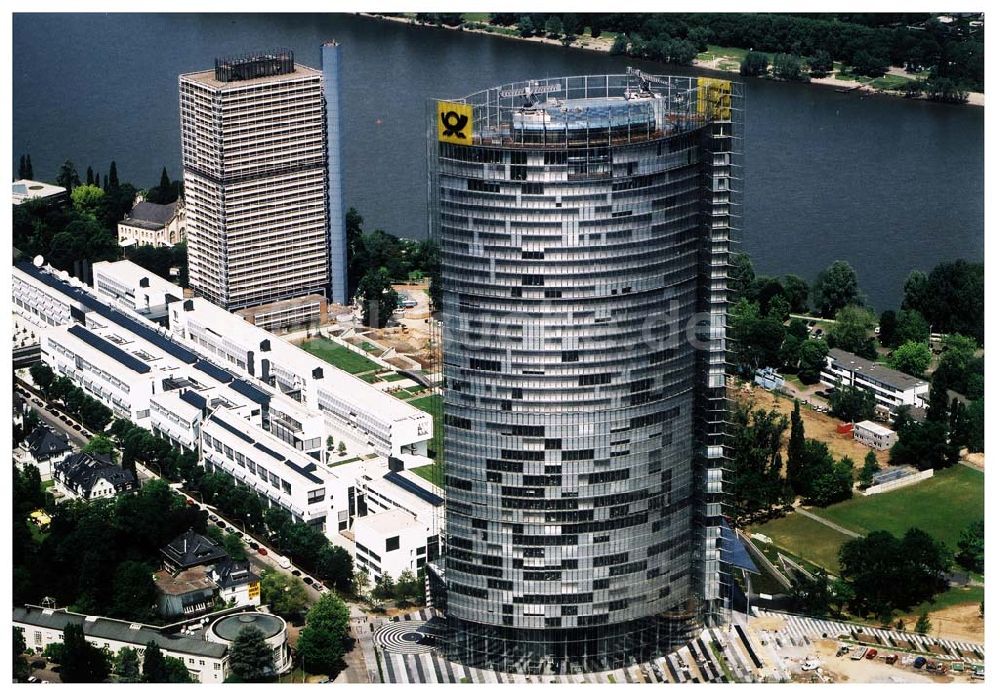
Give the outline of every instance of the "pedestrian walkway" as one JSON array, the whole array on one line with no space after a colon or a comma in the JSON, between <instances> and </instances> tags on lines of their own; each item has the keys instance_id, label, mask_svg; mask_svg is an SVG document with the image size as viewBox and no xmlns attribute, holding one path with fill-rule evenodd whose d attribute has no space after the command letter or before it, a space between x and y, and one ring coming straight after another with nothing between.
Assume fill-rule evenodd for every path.
<instances>
[{"instance_id":1,"label":"pedestrian walkway","mask_svg":"<svg viewBox=\"0 0 1000 699\"><path fill-rule=\"evenodd\" d=\"M582 671L559 674L526 675L465 666L445 659L425 644L433 634L435 613L431 610L422 611L394 618L375 628L370 640L373 650L380 658L384 682L400 684L454 683L493 684L596 684L691 683L726 683L732 681L754 682L756 671L746 654L735 647L739 642L735 630L705 629L700 635L668 655L650 661L612 670Z\"/></svg>"},{"instance_id":2,"label":"pedestrian walkway","mask_svg":"<svg viewBox=\"0 0 1000 699\"><path fill-rule=\"evenodd\" d=\"M861 534L841 526L810 511L796 506L795 512L824 525L838 532L846 535L852 538L860 538Z\"/></svg>"},{"instance_id":3,"label":"pedestrian walkway","mask_svg":"<svg viewBox=\"0 0 1000 699\"><path fill-rule=\"evenodd\" d=\"M852 623L800 616L771 611L761 611L762 615L784 619L786 623L786 632L792 644L810 643L822 638L843 638L855 642L859 634L867 635L877 640L876 645L896 649L902 652L942 656L946 658L981 661L985 659L985 648L983 644L952 640L928 636L891 629L885 629Z\"/></svg>"}]
</instances>

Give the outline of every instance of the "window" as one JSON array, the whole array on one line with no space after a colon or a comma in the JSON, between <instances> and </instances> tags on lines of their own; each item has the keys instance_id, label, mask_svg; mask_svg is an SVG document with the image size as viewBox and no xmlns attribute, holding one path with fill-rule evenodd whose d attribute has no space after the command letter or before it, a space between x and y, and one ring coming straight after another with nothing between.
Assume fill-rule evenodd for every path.
<instances>
[{"instance_id":1,"label":"window","mask_svg":"<svg viewBox=\"0 0 1000 699\"><path fill-rule=\"evenodd\" d=\"M394 551L399 549L399 536L395 536L386 539L385 544L385 551L388 552Z\"/></svg>"}]
</instances>

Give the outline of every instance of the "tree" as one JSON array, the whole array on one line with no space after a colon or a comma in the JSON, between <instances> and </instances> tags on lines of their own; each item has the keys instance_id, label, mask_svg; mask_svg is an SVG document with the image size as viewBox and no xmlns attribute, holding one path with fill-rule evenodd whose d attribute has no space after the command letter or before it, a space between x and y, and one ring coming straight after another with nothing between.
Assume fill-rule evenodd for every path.
<instances>
[{"instance_id":1,"label":"tree","mask_svg":"<svg viewBox=\"0 0 1000 699\"><path fill-rule=\"evenodd\" d=\"M233 532L228 532L222 536L221 543L226 552L233 561L243 561L247 560L247 552L241 536L237 533Z\"/></svg>"},{"instance_id":2,"label":"tree","mask_svg":"<svg viewBox=\"0 0 1000 699\"><path fill-rule=\"evenodd\" d=\"M880 469L874 450L869 450L865 458L864 464L859 476L860 486L863 490L871 487L874 477Z\"/></svg>"},{"instance_id":3,"label":"tree","mask_svg":"<svg viewBox=\"0 0 1000 699\"><path fill-rule=\"evenodd\" d=\"M143 683L160 683L164 682L167 674L163 655L158 645L155 641L149 641L145 647L143 658L143 664L141 678Z\"/></svg>"},{"instance_id":4,"label":"tree","mask_svg":"<svg viewBox=\"0 0 1000 699\"><path fill-rule=\"evenodd\" d=\"M390 278L386 268L382 267L375 271L368 272L359 282L358 293L362 304L363 324L369 327L385 327L399 303L399 298L397 293L391 286Z\"/></svg>"},{"instance_id":5,"label":"tree","mask_svg":"<svg viewBox=\"0 0 1000 699\"><path fill-rule=\"evenodd\" d=\"M347 593L352 592L353 576L353 561L349 553L343 547L326 545L317 556L316 569L316 574L340 592Z\"/></svg>"},{"instance_id":6,"label":"tree","mask_svg":"<svg viewBox=\"0 0 1000 699\"><path fill-rule=\"evenodd\" d=\"M272 612L286 619L300 617L306 607L308 600L304 586L300 579L277 572L266 567L260 574L261 592L262 603L268 605Z\"/></svg>"},{"instance_id":7,"label":"tree","mask_svg":"<svg viewBox=\"0 0 1000 699\"><path fill-rule=\"evenodd\" d=\"M831 605L834 601L831 588L826 575L822 573L810 576L793 569L791 577L792 586L790 592L792 603L796 611L811 616L827 616Z\"/></svg>"},{"instance_id":8,"label":"tree","mask_svg":"<svg viewBox=\"0 0 1000 699\"><path fill-rule=\"evenodd\" d=\"M859 287L856 274L850 264L845 261L837 260L819 274L814 285L812 297L814 304L822 317L831 318L841 309L849 305L861 305L865 302Z\"/></svg>"},{"instance_id":9,"label":"tree","mask_svg":"<svg viewBox=\"0 0 1000 699\"><path fill-rule=\"evenodd\" d=\"M273 676L275 672L273 661L273 653L262 632L254 626L247 626L241 630L235 639L229 652L229 658L230 668L237 681L247 683L261 682Z\"/></svg>"},{"instance_id":10,"label":"tree","mask_svg":"<svg viewBox=\"0 0 1000 699\"><path fill-rule=\"evenodd\" d=\"M807 503L823 507L851 498L853 493L853 461L847 457L845 457L829 466L822 472L815 474L807 489Z\"/></svg>"},{"instance_id":11,"label":"tree","mask_svg":"<svg viewBox=\"0 0 1000 699\"><path fill-rule=\"evenodd\" d=\"M821 371L826 365L826 359L830 349L823 339L807 339L801 343L799 354L799 379L806 384L813 384L819 381Z\"/></svg>"},{"instance_id":12,"label":"tree","mask_svg":"<svg viewBox=\"0 0 1000 699\"><path fill-rule=\"evenodd\" d=\"M83 453L94 454L102 454L110 457L114 455L114 444L108 437L98 434L93 436L81 450Z\"/></svg>"},{"instance_id":13,"label":"tree","mask_svg":"<svg viewBox=\"0 0 1000 699\"><path fill-rule=\"evenodd\" d=\"M609 52L611 56L626 54L628 46L628 39L624 34L620 33L615 36Z\"/></svg>"},{"instance_id":14,"label":"tree","mask_svg":"<svg viewBox=\"0 0 1000 699\"><path fill-rule=\"evenodd\" d=\"M110 671L110 662L104 649L99 649L86 640L82 625L76 624L68 624L64 629L63 645L60 662L60 680L65 683L95 683L102 682L107 678Z\"/></svg>"},{"instance_id":15,"label":"tree","mask_svg":"<svg viewBox=\"0 0 1000 699\"><path fill-rule=\"evenodd\" d=\"M752 292L755 280L755 273L751 259L747 253L740 252L730 255L729 284L734 293L733 297L734 303L744 298L748 301L753 301L757 299Z\"/></svg>"},{"instance_id":16,"label":"tree","mask_svg":"<svg viewBox=\"0 0 1000 699\"><path fill-rule=\"evenodd\" d=\"M30 669L26 658L24 657L27 647L24 637L23 629L15 626L13 629L13 643L12 647L13 661L12 675L15 680L19 682L25 682L30 674ZM23 157L22 155L22 169L23 167ZM21 179L25 179L22 174Z\"/></svg>"},{"instance_id":17,"label":"tree","mask_svg":"<svg viewBox=\"0 0 1000 699\"><path fill-rule=\"evenodd\" d=\"M19 162L17 179L20 180L29 179L26 175L26 160L25 155L21 154Z\"/></svg>"},{"instance_id":18,"label":"tree","mask_svg":"<svg viewBox=\"0 0 1000 699\"><path fill-rule=\"evenodd\" d=\"M794 487L799 481L803 463L803 455L805 443L804 424L801 418L800 402L795 399L790 419L790 435L787 448L787 456L786 475L787 479Z\"/></svg>"},{"instance_id":19,"label":"tree","mask_svg":"<svg viewBox=\"0 0 1000 699\"><path fill-rule=\"evenodd\" d=\"M918 310L937 333L958 333L974 338L981 344L984 338L985 269L983 263L971 263L962 259L938 264L929 275L914 271L907 280L904 289L903 309Z\"/></svg>"},{"instance_id":20,"label":"tree","mask_svg":"<svg viewBox=\"0 0 1000 699\"><path fill-rule=\"evenodd\" d=\"M548 38L558 38L564 31L562 22L558 15L551 15L545 23L545 31Z\"/></svg>"},{"instance_id":21,"label":"tree","mask_svg":"<svg viewBox=\"0 0 1000 699\"><path fill-rule=\"evenodd\" d=\"M372 595L375 599L382 600L389 600L394 594L395 584L391 575L383 574L376 579L375 585L372 591Z\"/></svg>"},{"instance_id":22,"label":"tree","mask_svg":"<svg viewBox=\"0 0 1000 699\"><path fill-rule=\"evenodd\" d=\"M530 16L526 15L523 15L519 18L517 28L520 36L526 38L534 36L536 30L533 22Z\"/></svg>"},{"instance_id":23,"label":"tree","mask_svg":"<svg viewBox=\"0 0 1000 699\"><path fill-rule=\"evenodd\" d=\"M985 548L984 533L984 521L980 520L969 525L963 529L959 536L955 558L959 565L973 572L981 574L984 572L984 552Z\"/></svg>"},{"instance_id":24,"label":"tree","mask_svg":"<svg viewBox=\"0 0 1000 699\"><path fill-rule=\"evenodd\" d=\"M838 386L832 393L829 400L831 413L846 422L854 422L873 419L875 415L875 397L872 392L860 387L844 386Z\"/></svg>"},{"instance_id":25,"label":"tree","mask_svg":"<svg viewBox=\"0 0 1000 699\"><path fill-rule=\"evenodd\" d=\"M887 364L892 368L912 376L922 376L929 366L932 358L930 350L925 343L910 341L897 348L888 359Z\"/></svg>"},{"instance_id":26,"label":"tree","mask_svg":"<svg viewBox=\"0 0 1000 699\"><path fill-rule=\"evenodd\" d=\"M347 450L345 442L342 440L338 442L337 450L340 455L344 455L345 454Z\"/></svg>"},{"instance_id":27,"label":"tree","mask_svg":"<svg viewBox=\"0 0 1000 699\"><path fill-rule=\"evenodd\" d=\"M53 370L47 365L39 361L32 364L29 370L33 383L39 387L46 396L55 378Z\"/></svg>"},{"instance_id":28,"label":"tree","mask_svg":"<svg viewBox=\"0 0 1000 699\"><path fill-rule=\"evenodd\" d=\"M135 683L141 680L140 659L137 649L126 646L120 649L116 655L114 661L113 666L114 674L118 677L118 682L127 683Z\"/></svg>"},{"instance_id":29,"label":"tree","mask_svg":"<svg viewBox=\"0 0 1000 699\"><path fill-rule=\"evenodd\" d=\"M328 592L323 594L306 616L306 625L300 633L297 648L307 671L335 675L341 666L345 640L348 634L350 611L337 595Z\"/></svg>"},{"instance_id":30,"label":"tree","mask_svg":"<svg viewBox=\"0 0 1000 699\"><path fill-rule=\"evenodd\" d=\"M808 311L809 286L807 282L799 276L792 274L788 274L783 277L783 284L784 294L789 302L790 311L794 313L802 313Z\"/></svg>"},{"instance_id":31,"label":"tree","mask_svg":"<svg viewBox=\"0 0 1000 699\"><path fill-rule=\"evenodd\" d=\"M59 173L56 178L57 185L63 187L71 194L74 187L80 186L81 182L75 166L71 161L67 160L60 167Z\"/></svg>"},{"instance_id":32,"label":"tree","mask_svg":"<svg viewBox=\"0 0 1000 699\"><path fill-rule=\"evenodd\" d=\"M763 76L767 74L769 62L768 56L764 53L758 52L751 50L745 55L740 64L740 75L756 77Z\"/></svg>"},{"instance_id":33,"label":"tree","mask_svg":"<svg viewBox=\"0 0 1000 699\"><path fill-rule=\"evenodd\" d=\"M153 569L143 562L135 561L125 561L118 566L114 577L112 602L110 614L116 618L127 619L142 622L150 620L156 605L158 593L153 581Z\"/></svg>"},{"instance_id":34,"label":"tree","mask_svg":"<svg viewBox=\"0 0 1000 699\"><path fill-rule=\"evenodd\" d=\"M27 154L26 158L25 175L23 179L34 180L33 168L30 154Z\"/></svg>"},{"instance_id":35,"label":"tree","mask_svg":"<svg viewBox=\"0 0 1000 699\"><path fill-rule=\"evenodd\" d=\"M855 593L851 606L860 614L882 614L893 609L905 609L930 599L939 591L946 587L945 576L950 567L950 556L947 549L920 530L910 528L900 540L887 531L877 531L847 542L840 548L839 559L842 577L851 583Z\"/></svg>"},{"instance_id":36,"label":"tree","mask_svg":"<svg viewBox=\"0 0 1000 699\"><path fill-rule=\"evenodd\" d=\"M877 356L874 342L873 333L876 323L875 315L870 310L857 306L845 306L836 312L836 324L830 329L828 334L830 341L833 346L869 359L873 359Z\"/></svg>"},{"instance_id":37,"label":"tree","mask_svg":"<svg viewBox=\"0 0 1000 699\"><path fill-rule=\"evenodd\" d=\"M929 339L930 330L927 322L919 311L911 309L900 310L896 317L896 323L892 338L892 346L897 347L908 342L918 342L926 345Z\"/></svg>"},{"instance_id":38,"label":"tree","mask_svg":"<svg viewBox=\"0 0 1000 699\"><path fill-rule=\"evenodd\" d=\"M928 401L928 405L926 413L927 421L947 423L949 416L949 400L947 392L947 384L942 375L936 372L932 377Z\"/></svg>"},{"instance_id":39,"label":"tree","mask_svg":"<svg viewBox=\"0 0 1000 699\"><path fill-rule=\"evenodd\" d=\"M927 635L931 630L932 626L929 618L928 611L923 611L915 622L914 632L921 635Z\"/></svg>"},{"instance_id":40,"label":"tree","mask_svg":"<svg viewBox=\"0 0 1000 699\"><path fill-rule=\"evenodd\" d=\"M798 81L803 79L803 70L801 60L796 56L783 53L779 53L774 56L773 63L773 74L775 78L792 81Z\"/></svg>"},{"instance_id":41,"label":"tree","mask_svg":"<svg viewBox=\"0 0 1000 699\"><path fill-rule=\"evenodd\" d=\"M116 163L113 159L110 165L108 177L108 185L105 189L110 192L116 192L119 188L119 182Z\"/></svg>"},{"instance_id":42,"label":"tree","mask_svg":"<svg viewBox=\"0 0 1000 699\"><path fill-rule=\"evenodd\" d=\"M850 63L854 70L855 74L875 78L883 76L888 69L890 61L886 56L878 54L873 54L864 50L860 50L855 53Z\"/></svg>"},{"instance_id":43,"label":"tree","mask_svg":"<svg viewBox=\"0 0 1000 699\"><path fill-rule=\"evenodd\" d=\"M833 69L833 60L828 51L820 49L813 56L808 59L810 70L810 76L818 78L826 77Z\"/></svg>"},{"instance_id":44,"label":"tree","mask_svg":"<svg viewBox=\"0 0 1000 699\"><path fill-rule=\"evenodd\" d=\"M775 506L791 500L791 492L781 474L782 465L780 453L784 431L788 428L788 418L775 411L753 410L752 406L737 404L731 414L734 433L733 442L734 480L732 491L734 512L739 517L751 517L763 512L768 512Z\"/></svg>"},{"instance_id":45,"label":"tree","mask_svg":"<svg viewBox=\"0 0 1000 699\"><path fill-rule=\"evenodd\" d=\"M897 322L897 315L895 311L891 310L886 310L881 315L879 321L879 340L883 346L893 346Z\"/></svg>"}]
</instances>

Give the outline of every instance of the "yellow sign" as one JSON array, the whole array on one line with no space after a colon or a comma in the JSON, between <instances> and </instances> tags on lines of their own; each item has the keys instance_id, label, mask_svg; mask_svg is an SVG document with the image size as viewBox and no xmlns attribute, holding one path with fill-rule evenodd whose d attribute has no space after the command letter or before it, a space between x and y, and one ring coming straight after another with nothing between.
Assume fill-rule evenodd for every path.
<instances>
[{"instance_id":1,"label":"yellow sign","mask_svg":"<svg viewBox=\"0 0 1000 699\"><path fill-rule=\"evenodd\" d=\"M697 92L698 97L697 108L699 114L706 115L715 120L731 120L731 103L732 83L727 80L699 77Z\"/></svg>"},{"instance_id":2,"label":"yellow sign","mask_svg":"<svg viewBox=\"0 0 1000 699\"><path fill-rule=\"evenodd\" d=\"M259 598L260 596L260 585L259 581L251 583L248 587L248 595L250 599Z\"/></svg>"},{"instance_id":3,"label":"yellow sign","mask_svg":"<svg viewBox=\"0 0 1000 699\"><path fill-rule=\"evenodd\" d=\"M439 141L463 145L471 145L473 136L473 105L444 101L437 101L437 112L438 136Z\"/></svg>"}]
</instances>

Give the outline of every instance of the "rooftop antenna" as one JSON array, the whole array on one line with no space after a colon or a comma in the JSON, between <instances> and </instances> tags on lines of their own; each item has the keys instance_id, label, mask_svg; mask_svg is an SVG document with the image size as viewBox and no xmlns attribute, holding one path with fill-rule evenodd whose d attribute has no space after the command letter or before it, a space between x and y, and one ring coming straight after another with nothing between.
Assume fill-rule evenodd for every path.
<instances>
[{"instance_id":1,"label":"rooftop antenna","mask_svg":"<svg viewBox=\"0 0 1000 699\"><path fill-rule=\"evenodd\" d=\"M41 606L47 609L56 609L56 599L50 596L45 596L41 601Z\"/></svg>"},{"instance_id":2,"label":"rooftop antenna","mask_svg":"<svg viewBox=\"0 0 1000 699\"><path fill-rule=\"evenodd\" d=\"M536 81L531 81L520 88L516 88L500 91L499 96L502 98L511 98L521 96L525 97L525 102L522 108L532 108L536 102L536 96L540 94L546 94L550 92L558 92L562 90L561 84L549 84L541 85Z\"/></svg>"}]
</instances>

